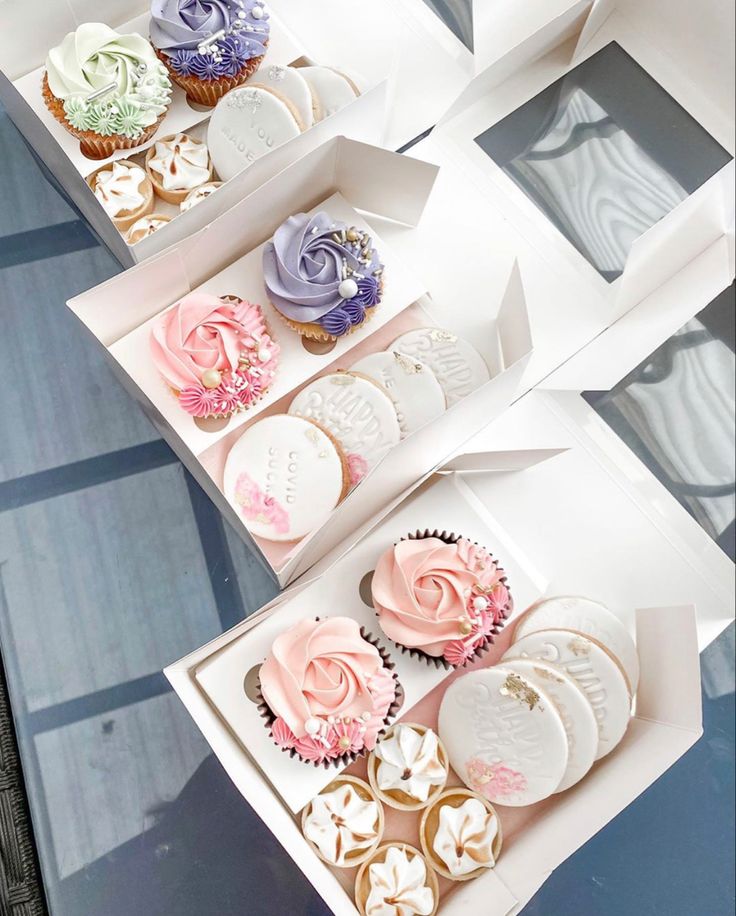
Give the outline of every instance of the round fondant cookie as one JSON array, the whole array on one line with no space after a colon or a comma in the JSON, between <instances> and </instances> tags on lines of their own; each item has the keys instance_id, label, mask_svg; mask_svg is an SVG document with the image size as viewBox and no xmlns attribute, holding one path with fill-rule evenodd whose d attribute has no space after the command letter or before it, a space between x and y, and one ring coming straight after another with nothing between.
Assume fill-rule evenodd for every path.
<instances>
[{"instance_id":1,"label":"round fondant cookie","mask_svg":"<svg viewBox=\"0 0 736 916\"><path fill-rule=\"evenodd\" d=\"M250 426L235 444L227 457L224 474L224 488L225 496L254 535L270 540L286 542L299 539L315 528L341 501L349 485L346 462L333 438L313 422L299 417L275 414Z\"/></svg>"},{"instance_id":2,"label":"round fondant cookie","mask_svg":"<svg viewBox=\"0 0 736 916\"><path fill-rule=\"evenodd\" d=\"M467 786L494 803L510 806L526 806L542 800L556 791L567 770L568 748L566 732L559 712L545 691L506 665L476 671L457 679L446 691L439 713L439 733L447 751L453 768Z\"/></svg>"},{"instance_id":3,"label":"round fondant cookie","mask_svg":"<svg viewBox=\"0 0 736 916\"><path fill-rule=\"evenodd\" d=\"M556 791L561 792L571 788L586 775L596 759L599 743L597 722L591 705L582 689L573 678L560 667L551 663L527 658L508 658L503 664L527 679L532 684L544 690L555 705L562 719L568 741L568 764L562 780Z\"/></svg>"},{"instance_id":4,"label":"round fondant cookie","mask_svg":"<svg viewBox=\"0 0 736 916\"><path fill-rule=\"evenodd\" d=\"M533 632L545 629L563 628L584 634L598 641L614 655L624 670L629 683L630 694L634 695L637 690L640 672L638 655L635 644L624 624L603 604L584 597L570 596L546 598L532 607L519 619L514 632L514 639L517 640Z\"/></svg>"},{"instance_id":5,"label":"round fondant cookie","mask_svg":"<svg viewBox=\"0 0 736 916\"><path fill-rule=\"evenodd\" d=\"M611 654L599 643L588 637L570 630L554 630L550 629L529 634L513 644L504 657L504 661L512 656L519 656L548 661L560 666L580 685L593 709L598 725L599 740L596 760L604 757L616 747L623 737L629 724L631 708L631 698L623 671Z\"/></svg>"},{"instance_id":6,"label":"round fondant cookie","mask_svg":"<svg viewBox=\"0 0 736 916\"><path fill-rule=\"evenodd\" d=\"M330 116L353 101L360 93L356 85L349 77L331 68L322 66L306 66L298 69L308 83L316 100L315 119L319 121Z\"/></svg>"},{"instance_id":7,"label":"round fondant cookie","mask_svg":"<svg viewBox=\"0 0 736 916\"><path fill-rule=\"evenodd\" d=\"M311 127L314 122L314 100L310 86L297 68L266 63L259 68L248 81L248 86L262 86L268 89L289 101L297 111L302 125L305 130Z\"/></svg>"},{"instance_id":8,"label":"round fondant cookie","mask_svg":"<svg viewBox=\"0 0 736 916\"><path fill-rule=\"evenodd\" d=\"M446 402L444 393L435 375L428 366L419 360L410 358L398 352L389 351L370 354L351 367L351 371L363 374L374 380L386 390L394 403L402 436L405 437L440 415L446 410Z\"/></svg>"},{"instance_id":9,"label":"round fondant cookie","mask_svg":"<svg viewBox=\"0 0 736 916\"><path fill-rule=\"evenodd\" d=\"M351 482L356 485L384 456L388 450L400 442L400 429L395 409L390 398L374 381L348 373L333 373L317 379L302 390L291 403L289 414L312 419L335 436L346 456L351 474Z\"/></svg>"},{"instance_id":10,"label":"round fondant cookie","mask_svg":"<svg viewBox=\"0 0 736 916\"><path fill-rule=\"evenodd\" d=\"M227 181L262 156L300 134L302 129L296 108L285 98L270 90L259 86L246 86L231 91L219 101L211 116L207 136L207 143L215 169L222 180Z\"/></svg>"},{"instance_id":11,"label":"round fondant cookie","mask_svg":"<svg viewBox=\"0 0 736 916\"><path fill-rule=\"evenodd\" d=\"M430 327L410 331L398 338L391 346L391 350L398 351L427 365L436 376L445 394L448 408L470 394L490 379L490 373L484 360L475 348L467 341L446 330Z\"/></svg>"}]
</instances>

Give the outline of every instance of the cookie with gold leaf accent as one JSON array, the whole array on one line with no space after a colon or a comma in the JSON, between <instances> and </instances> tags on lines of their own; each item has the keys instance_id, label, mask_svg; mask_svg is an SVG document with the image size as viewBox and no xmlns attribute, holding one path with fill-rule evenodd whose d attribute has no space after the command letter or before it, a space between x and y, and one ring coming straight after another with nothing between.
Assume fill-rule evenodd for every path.
<instances>
[{"instance_id":1,"label":"cookie with gold leaf accent","mask_svg":"<svg viewBox=\"0 0 736 916\"><path fill-rule=\"evenodd\" d=\"M632 697L624 671L617 658L601 643L591 637L566 629L548 629L528 634L513 644L504 657L504 663L513 664L513 657L538 659L554 663L575 679L586 695L598 722L599 742L596 760L604 757L616 747L624 736L630 721Z\"/></svg>"},{"instance_id":2,"label":"cookie with gold leaf accent","mask_svg":"<svg viewBox=\"0 0 736 916\"><path fill-rule=\"evenodd\" d=\"M353 365L350 371L359 373L372 379L384 388L393 401L398 417L399 424L403 438L440 416L447 408L446 397L436 376L426 363L394 350L370 354Z\"/></svg>"},{"instance_id":3,"label":"cookie with gold leaf accent","mask_svg":"<svg viewBox=\"0 0 736 916\"><path fill-rule=\"evenodd\" d=\"M226 497L252 534L271 541L290 542L300 539L322 523L349 491L350 479L347 458L332 435L311 420L287 415L274 415L252 423L236 442L227 457L224 473L224 491Z\"/></svg>"},{"instance_id":4,"label":"cookie with gold leaf accent","mask_svg":"<svg viewBox=\"0 0 736 916\"><path fill-rule=\"evenodd\" d=\"M440 737L446 747L452 767L466 785L492 803L507 806L527 806L547 798L557 790L566 772L569 753L568 740L560 712L545 690L515 670L511 659L506 665L471 672L452 683L446 692L440 708L438 723Z\"/></svg>"},{"instance_id":5,"label":"cookie with gold leaf accent","mask_svg":"<svg viewBox=\"0 0 736 916\"><path fill-rule=\"evenodd\" d=\"M371 379L348 372L336 372L319 377L301 390L290 404L289 414L313 420L337 439L346 455L351 473L351 482L354 486L363 479L400 440L400 428L395 408L387 393Z\"/></svg>"},{"instance_id":6,"label":"cookie with gold leaf accent","mask_svg":"<svg viewBox=\"0 0 736 916\"><path fill-rule=\"evenodd\" d=\"M451 332L440 328L429 327L412 330L400 336L392 345L390 349L401 353L428 366L435 375L443 390L449 407L478 389L491 378L489 369L484 359L471 343Z\"/></svg>"}]
</instances>

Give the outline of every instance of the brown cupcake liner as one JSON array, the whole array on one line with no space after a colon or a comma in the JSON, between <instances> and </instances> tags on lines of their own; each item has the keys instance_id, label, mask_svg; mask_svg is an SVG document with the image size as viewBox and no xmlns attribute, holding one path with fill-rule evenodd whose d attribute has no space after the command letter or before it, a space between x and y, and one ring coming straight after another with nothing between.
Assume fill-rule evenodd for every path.
<instances>
[{"instance_id":1,"label":"brown cupcake liner","mask_svg":"<svg viewBox=\"0 0 736 916\"><path fill-rule=\"evenodd\" d=\"M67 119L64 110L62 100L53 95L48 84L47 74L43 73L42 94L46 105L53 115L72 136L79 140L81 153L87 158L94 160L101 160L109 157L117 150L138 148L144 145L155 135L167 112L163 112L153 124L146 128L139 137L132 139L119 134L103 136L91 130L84 131L74 128Z\"/></svg>"},{"instance_id":2,"label":"brown cupcake liner","mask_svg":"<svg viewBox=\"0 0 736 916\"><path fill-rule=\"evenodd\" d=\"M396 690L394 699L384 720L384 727L378 732L377 740L383 736L403 705L404 691L395 671L395 666L391 659L389 654L374 636L361 627L360 633L362 638L377 649L385 668L392 672ZM348 766L357 760L368 755L370 751L364 747L359 751L352 751L332 759L320 761L309 761L300 756L295 748L286 748L282 747L281 750L305 764L323 768L328 771L331 767ZM265 700L261 691L259 679L259 687L257 695L257 707L266 727L270 732L277 718Z\"/></svg>"},{"instance_id":3,"label":"brown cupcake liner","mask_svg":"<svg viewBox=\"0 0 736 916\"><path fill-rule=\"evenodd\" d=\"M404 654L434 666L439 669L443 668L448 671L461 670L472 664L485 655L495 642L494 636L500 633L510 612L506 611L502 615L502 620L494 626L486 641L477 647L472 655L462 665L456 666L452 665L442 656L431 656L419 649L404 646L394 640L390 640ZM450 545L456 544L463 536L451 532L426 529L412 533L400 540L422 540L430 538L436 538ZM506 587L511 595L511 590L507 583L507 578L505 574L501 579L502 584ZM475 546L482 547L478 543L474 542ZM494 559L493 555L483 547L489 554Z\"/></svg>"},{"instance_id":4,"label":"brown cupcake liner","mask_svg":"<svg viewBox=\"0 0 736 916\"><path fill-rule=\"evenodd\" d=\"M231 77L221 77L215 80L203 80L195 76L184 76L176 72L170 64L168 56L160 50L154 47L154 51L161 62L166 66L170 79L186 92L187 98L190 102L210 107L214 107L220 99L230 91L246 82L249 77L257 70L266 55L251 58L247 61L238 73ZM268 47L268 40L264 44Z\"/></svg>"}]
</instances>

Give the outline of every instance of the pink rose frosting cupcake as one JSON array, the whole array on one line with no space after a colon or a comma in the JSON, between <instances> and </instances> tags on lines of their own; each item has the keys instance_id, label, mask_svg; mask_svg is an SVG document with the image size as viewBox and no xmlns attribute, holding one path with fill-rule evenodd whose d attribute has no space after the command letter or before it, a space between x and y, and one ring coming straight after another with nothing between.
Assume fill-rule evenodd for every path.
<instances>
[{"instance_id":1,"label":"pink rose frosting cupcake","mask_svg":"<svg viewBox=\"0 0 736 916\"><path fill-rule=\"evenodd\" d=\"M462 537L429 531L411 535L386 551L379 561L372 580L372 597L382 631L403 650L448 668L462 667L481 654L493 643L493 638L513 611L513 604L504 573L488 551Z\"/></svg>"},{"instance_id":2,"label":"pink rose frosting cupcake","mask_svg":"<svg viewBox=\"0 0 736 916\"><path fill-rule=\"evenodd\" d=\"M378 739L400 706L403 693L387 653L366 635L355 620L343 616L319 620L303 620L276 638L269 655L260 670L261 711L275 743L301 760L324 766L350 762L374 748Z\"/></svg>"},{"instance_id":3,"label":"pink rose frosting cupcake","mask_svg":"<svg viewBox=\"0 0 736 916\"><path fill-rule=\"evenodd\" d=\"M177 397L182 408L194 418L228 417L237 412L250 408L269 388L277 370L280 347L271 337L260 306L231 296L219 298L205 293L192 293L184 298L159 318L151 330L150 344L152 357L158 371Z\"/></svg>"}]
</instances>

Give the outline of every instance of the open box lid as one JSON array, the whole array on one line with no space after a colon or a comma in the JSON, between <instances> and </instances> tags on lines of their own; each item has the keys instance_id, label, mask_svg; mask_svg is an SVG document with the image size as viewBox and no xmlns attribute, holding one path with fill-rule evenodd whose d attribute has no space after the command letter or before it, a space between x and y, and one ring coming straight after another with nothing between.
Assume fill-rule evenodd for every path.
<instances>
[{"instance_id":1,"label":"open box lid","mask_svg":"<svg viewBox=\"0 0 736 916\"><path fill-rule=\"evenodd\" d=\"M722 237L733 233L733 114L723 110L728 94L720 93L721 104L713 104L709 94L713 74L701 63L710 33L724 25L721 0L710 0L710 28L693 30L693 71L681 63L689 59L686 48L673 60L677 45L668 27L655 34L639 25L638 10L651 12L656 3L631 4L595 3L587 18L564 16L549 24L526 48L516 48L475 79L453 105L433 133L416 148L418 154L471 178L473 196L483 190L491 202L556 270L586 289L585 300L577 304L582 321L594 314L607 327ZM565 193L544 187L554 177L537 162L549 157L542 140L521 154L515 149L531 128L541 128L540 118L552 117L551 111L540 107L554 105L559 81L583 64L587 78L606 88L614 126L618 117L643 124L629 95L616 98L615 83L602 78L615 63L635 85L647 86L647 98L659 95L699 137L701 146L709 145L707 167L703 167L699 185L687 191L672 179L672 199L663 204L665 215L634 238L619 277L615 273L607 279L569 238L579 236L587 214L585 200L576 201L572 188L579 186L578 195L606 193L598 182L588 190L584 162L578 162L577 179L567 181ZM624 130L618 132L630 154L652 163L652 173L665 174ZM469 190L455 204L462 217L476 229ZM562 96L558 117L573 117L576 97ZM726 31L718 35L717 47L722 47L727 58L733 55L733 37ZM564 198L550 218L542 208L542 197L557 198ZM667 126L650 125L647 143L662 135ZM577 145L558 157L573 167ZM535 56L545 35L548 51L540 58ZM577 216L565 215L566 197L570 207L579 206ZM603 237L591 241L606 253L607 238ZM681 146L678 167L682 171L686 146ZM608 199L604 197L596 203L605 211ZM592 66L598 66L601 73L591 78ZM477 226L477 232L492 235L486 227ZM605 65L596 62L605 51ZM620 191L620 199L626 201L625 189Z\"/></svg>"}]
</instances>

